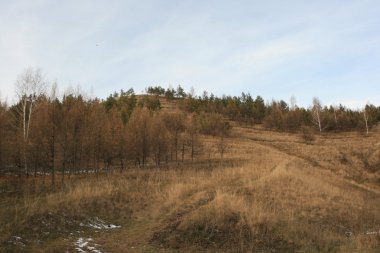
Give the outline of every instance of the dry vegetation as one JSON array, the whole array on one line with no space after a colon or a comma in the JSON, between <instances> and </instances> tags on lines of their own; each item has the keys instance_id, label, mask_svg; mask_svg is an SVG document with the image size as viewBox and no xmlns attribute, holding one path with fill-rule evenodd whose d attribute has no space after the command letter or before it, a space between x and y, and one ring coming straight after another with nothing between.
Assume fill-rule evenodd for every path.
<instances>
[{"instance_id":1,"label":"dry vegetation","mask_svg":"<svg viewBox=\"0 0 380 253\"><path fill-rule=\"evenodd\" d=\"M379 129L374 129L368 138L354 132L318 135L311 140L305 140L303 134L290 134L267 131L260 128L243 128L235 126L230 136L225 139L227 147L222 160L218 151L218 138L206 137L210 152L194 164L185 163L179 167L162 169L130 169L122 173L116 173L100 176L74 176L54 192L44 191L48 186L43 184L42 177L35 179L26 179L21 185L18 178L1 178L0 228L1 251L8 252L93 252L97 250L104 252L380 252L380 134ZM107 226L113 224L121 227Z\"/></svg>"}]
</instances>

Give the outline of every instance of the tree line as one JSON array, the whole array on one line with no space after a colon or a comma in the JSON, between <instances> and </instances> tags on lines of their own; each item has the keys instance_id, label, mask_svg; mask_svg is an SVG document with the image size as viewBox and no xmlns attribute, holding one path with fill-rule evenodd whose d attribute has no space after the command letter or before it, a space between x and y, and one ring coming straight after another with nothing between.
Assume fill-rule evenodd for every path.
<instances>
[{"instance_id":1,"label":"tree line","mask_svg":"<svg viewBox=\"0 0 380 253\"><path fill-rule=\"evenodd\" d=\"M160 96L172 101L176 101L181 109L187 112L194 113L208 112L211 113L218 113L231 120L247 125L262 124L266 128L281 131L288 131L292 132L301 130L304 127L311 127L320 132L357 131L363 131L368 134L370 128L380 121L380 108L368 103L362 110L353 110L341 104L336 106L323 106L318 98L313 98L312 105L307 108L297 106L295 97L291 97L289 103L283 100L267 102L267 104L261 96L252 97L249 93L242 93L241 96L226 96L218 97L213 94L208 94L205 90L201 96L194 96L194 91L187 92L179 85L177 89L169 88L165 89L160 86L151 86L146 89L147 93L152 96Z\"/></svg>"},{"instance_id":2,"label":"tree line","mask_svg":"<svg viewBox=\"0 0 380 253\"><path fill-rule=\"evenodd\" d=\"M147 94L158 96L163 96L168 99L176 101L181 109L187 112L194 113L208 112L209 113L217 113L230 120L249 125L258 124L262 124L265 128L274 130L295 132L300 130L304 127L309 127L314 128L320 132L357 131L363 131L368 134L369 130L380 121L380 108L372 104L368 104L361 110L354 110L342 105L334 106L323 106L319 99L314 96L311 107L305 108L297 106L295 97L291 97L289 104L283 100L275 101L265 103L261 96L252 97L249 93L242 93L241 96L226 96L218 97L205 91L201 96L194 96L192 92L186 93L180 85L177 89L165 89L159 86L147 88ZM168 92L174 96L166 96Z\"/></svg>"},{"instance_id":3,"label":"tree line","mask_svg":"<svg viewBox=\"0 0 380 253\"><path fill-rule=\"evenodd\" d=\"M132 89L113 93L103 100L96 98L88 98L79 92L68 91L62 96L57 96L57 82L49 83L43 78L41 70L28 68L18 77L15 85L18 99L16 104L8 105L0 99L0 170L25 175L50 174L54 185L58 173L63 183L65 176L83 172L99 173L101 169L107 171L117 168L122 171L131 166L165 166L171 163L177 164L186 160L192 161L199 158L204 148L202 135L210 135L219 137L217 145L222 157L225 150L224 139L231 129L230 120L246 125L261 124L268 129L283 131L298 131L306 126L321 132L358 130L366 132L380 120L380 108L373 105L367 105L361 110L354 110L341 106L323 106L316 97L309 108L298 107L293 97L289 104L282 100L265 103L261 96L253 97L248 93L243 93L239 96L226 96L218 97L205 92L200 96L195 96L194 91L187 92L181 87L164 89L160 86L148 87L145 96L137 96ZM160 110L162 98L176 105L178 109L170 111Z\"/></svg>"},{"instance_id":4,"label":"tree line","mask_svg":"<svg viewBox=\"0 0 380 253\"><path fill-rule=\"evenodd\" d=\"M191 161L199 157L204 147L200 134L207 134L219 137L224 137L228 135L230 126L221 115L214 113L189 114L177 109L169 112L157 110L144 103L139 103L133 89L112 93L107 99L89 98L78 92L67 91L61 98L57 95L57 84L53 82L49 84L43 78L41 70L29 68L17 78L16 87L18 100L16 104L9 106L4 102L0 101L0 170L16 173L20 175L51 175L53 186L57 181L56 175L60 175L60 179L63 183L65 176L85 172L98 173L102 168L105 172L116 168L122 171L131 166L143 167L147 165L161 167L172 163L177 164L186 160Z\"/></svg>"}]
</instances>

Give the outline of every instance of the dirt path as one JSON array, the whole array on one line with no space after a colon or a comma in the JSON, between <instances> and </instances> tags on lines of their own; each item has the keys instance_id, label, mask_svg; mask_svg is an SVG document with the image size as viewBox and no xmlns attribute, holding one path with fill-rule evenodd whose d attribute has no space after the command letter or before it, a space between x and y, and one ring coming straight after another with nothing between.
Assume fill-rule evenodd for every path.
<instances>
[{"instance_id":1,"label":"dirt path","mask_svg":"<svg viewBox=\"0 0 380 253\"><path fill-rule=\"evenodd\" d=\"M313 190L321 186L326 187L335 194L333 189L344 189L348 192L359 193L364 199L378 199L380 195L380 191L372 188L364 184L360 184L346 179L336 174L331 168L327 167L311 156L307 156L307 153L297 153L297 149L291 150L292 145L306 145L295 138L294 143L287 141L275 141L261 140L254 137L252 133L243 132L240 136L231 139L237 143L244 143L237 152L249 158L247 163L256 163L259 155L257 154L262 154L264 160L268 159L272 163L257 180L253 180L252 183L266 184L266 179L270 183L273 178L281 178L282 176L304 180L305 185L315 183L320 184L316 186L310 185ZM133 252L167 252L168 247L171 248L179 246L177 241L173 235L177 232L176 228L183 217L211 201L211 193L207 194L203 189L199 189L194 195L190 195L183 199L183 203L177 206L172 212L161 214L157 217L153 218L143 218L130 228L116 236L116 240L125 240L123 245L128 247ZM314 201L323 201L322 192L319 195L318 190L310 192L317 194ZM110 248L112 253L124 249L122 248ZM312 214L319 215L323 211L310 211ZM304 196L302 201L309 201L309 196Z\"/></svg>"},{"instance_id":2,"label":"dirt path","mask_svg":"<svg viewBox=\"0 0 380 253\"><path fill-rule=\"evenodd\" d=\"M291 145L305 145L305 144L295 139L295 140L291 142L288 140L269 140L252 136L259 133L251 133L243 131L240 135L240 138L244 140L250 140L253 147L259 147L263 148L268 151L268 154L274 153L280 153L284 156L283 160L276 166L276 170L284 170L284 165L289 166L289 163L295 161L299 163L306 163L309 167L313 169L317 169L321 172L322 169L325 173L330 174L336 176L334 169L321 164L321 162L310 156L301 153L297 153L296 149L291 149ZM348 184L352 188L357 189L371 195L380 196L380 188L371 186L366 184L362 184L357 182L353 180L348 180L344 179L340 174L338 177L333 177L334 181L330 181L331 177L325 177L330 183L335 185L340 184ZM288 147L282 147L278 144L284 145L288 145ZM296 166L300 168L305 169L307 167L300 166ZM306 173L308 173L312 170L310 170Z\"/></svg>"}]
</instances>

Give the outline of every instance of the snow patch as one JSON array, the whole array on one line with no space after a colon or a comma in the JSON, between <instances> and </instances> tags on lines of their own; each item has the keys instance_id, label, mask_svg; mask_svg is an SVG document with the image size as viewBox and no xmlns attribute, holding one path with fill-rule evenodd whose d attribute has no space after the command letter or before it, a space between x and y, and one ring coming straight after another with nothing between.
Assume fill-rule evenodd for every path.
<instances>
[{"instance_id":1,"label":"snow patch","mask_svg":"<svg viewBox=\"0 0 380 253\"><path fill-rule=\"evenodd\" d=\"M380 230L378 231L368 231L363 234L365 235L375 235L380 234Z\"/></svg>"},{"instance_id":2,"label":"snow patch","mask_svg":"<svg viewBox=\"0 0 380 253\"><path fill-rule=\"evenodd\" d=\"M380 235L380 230L378 231L367 231L359 234L362 235ZM345 234L348 237L350 237L354 235L354 233L350 231L346 231ZM359 235L358 233L357 235Z\"/></svg>"},{"instance_id":3,"label":"snow patch","mask_svg":"<svg viewBox=\"0 0 380 253\"><path fill-rule=\"evenodd\" d=\"M75 242L74 246L76 247L77 252L82 253L86 253L90 252L95 253L102 253L102 251L97 248L100 245L93 243L93 238L80 238Z\"/></svg>"},{"instance_id":4,"label":"snow patch","mask_svg":"<svg viewBox=\"0 0 380 253\"><path fill-rule=\"evenodd\" d=\"M110 224L97 217L94 218L89 220L90 221L86 224L80 223L80 226L83 226L92 228L101 230L102 229L112 229L121 228L121 226L119 225Z\"/></svg>"}]
</instances>

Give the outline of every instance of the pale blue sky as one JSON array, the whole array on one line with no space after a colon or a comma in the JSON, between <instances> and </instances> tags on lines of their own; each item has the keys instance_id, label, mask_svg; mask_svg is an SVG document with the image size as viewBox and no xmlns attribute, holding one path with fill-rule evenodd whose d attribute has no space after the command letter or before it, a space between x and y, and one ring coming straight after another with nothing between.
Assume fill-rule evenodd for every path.
<instances>
[{"instance_id":1,"label":"pale blue sky","mask_svg":"<svg viewBox=\"0 0 380 253\"><path fill-rule=\"evenodd\" d=\"M103 98L116 91L133 87L138 94L148 85L175 86L180 84L188 90L193 87L199 95L204 89L217 95L238 95L242 92L250 92L253 96L260 95L266 100L277 99L288 100L293 94L301 106L309 105L313 96L317 96L325 104L345 104L358 109L368 101L380 106L380 2L375 0L281 1L220 1L201 0L197 1L171 0L102 1L98 0L78 1L27 0L23 1L0 0L0 96L12 101L14 94L14 83L18 75L28 66L41 67L49 80L57 79L61 92L67 87L80 85L87 92Z\"/></svg>"}]
</instances>

